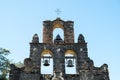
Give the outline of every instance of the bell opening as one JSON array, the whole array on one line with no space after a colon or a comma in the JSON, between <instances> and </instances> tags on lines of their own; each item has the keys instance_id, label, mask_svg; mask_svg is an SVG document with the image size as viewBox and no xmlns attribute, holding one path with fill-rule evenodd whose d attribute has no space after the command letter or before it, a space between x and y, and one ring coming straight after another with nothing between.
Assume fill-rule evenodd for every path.
<instances>
[{"instance_id":1,"label":"bell opening","mask_svg":"<svg viewBox=\"0 0 120 80\"><path fill-rule=\"evenodd\" d=\"M41 56L41 60L40 64L41 62L40 66L41 64L40 73L43 74L53 74L53 59L51 55L49 54L45 54Z\"/></svg>"},{"instance_id":2,"label":"bell opening","mask_svg":"<svg viewBox=\"0 0 120 80\"><path fill-rule=\"evenodd\" d=\"M73 54L67 53L66 52L65 59L65 73L68 74L76 74L76 58Z\"/></svg>"}]
</instances>

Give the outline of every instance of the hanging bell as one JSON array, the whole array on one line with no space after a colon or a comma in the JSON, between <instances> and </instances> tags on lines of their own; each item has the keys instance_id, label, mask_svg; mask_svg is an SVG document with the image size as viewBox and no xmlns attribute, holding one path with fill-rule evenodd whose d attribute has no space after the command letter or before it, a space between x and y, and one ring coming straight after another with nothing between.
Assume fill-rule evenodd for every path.
<instances>
[{"instance_id":1,"label":"hanging bell","mask_svg":"<svg viewBox=\"0 0 120 80\"><path fill-rule=\"evenodd\" d=\"M67 67L74 67L73 62L72 60L68 60L67 65Z\"/></svg>"},{"instance_id":2,"label":"hanging bell","mask_svg":"<svg viewBox=\"0 0 120 80\"><path fill-rule=\"evenodd\" d=\"M50 65L48 61L49 60L45 60L43 65L45 66L49 66Z\"/></svg>"}]
</instances>

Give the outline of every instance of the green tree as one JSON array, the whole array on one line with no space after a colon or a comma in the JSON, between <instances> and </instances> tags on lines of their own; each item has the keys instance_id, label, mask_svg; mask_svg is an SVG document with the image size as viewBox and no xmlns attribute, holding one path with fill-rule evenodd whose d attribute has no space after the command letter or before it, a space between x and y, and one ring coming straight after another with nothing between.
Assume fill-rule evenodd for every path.
<instances>
[{"instance_id":1,"label":"green tree","mask_svg":"<svg viewBox=\"0 0 120 80\"><path fill-rule=\"evenodd\" d=\"M0 80L7 80L7 78L6 77L10 69L10 62L6 57L9 53L10 55L10 51L2 48L0 48Z\"/></svg>"}]
</instances>

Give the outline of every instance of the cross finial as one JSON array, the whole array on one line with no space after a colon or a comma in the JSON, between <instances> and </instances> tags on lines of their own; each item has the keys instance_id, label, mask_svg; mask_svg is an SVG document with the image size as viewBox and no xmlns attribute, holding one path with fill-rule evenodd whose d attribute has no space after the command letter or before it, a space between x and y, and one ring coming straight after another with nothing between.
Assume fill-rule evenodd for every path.
<instances>
[{"instance_id":1,"label":"cross finial","mask_svg":"<svg viewBox=\"0 0 120 80\"><path fill-rule=\"evenodd\" d=\"M56 10L57 16L59 16L61 12L60 9L58 9Z\"/></svg>"}]
</instances>

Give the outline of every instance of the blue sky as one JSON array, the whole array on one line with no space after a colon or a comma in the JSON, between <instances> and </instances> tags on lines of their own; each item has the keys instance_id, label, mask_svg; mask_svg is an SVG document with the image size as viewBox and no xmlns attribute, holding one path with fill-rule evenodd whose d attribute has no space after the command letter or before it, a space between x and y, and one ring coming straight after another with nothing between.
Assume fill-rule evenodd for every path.
<instances>
[{"instance_id":1,"label":"blue sky","mask_svg":"<svg viewBox=\"0 0 120 80\"><path fill-rule=\"evenodd\" d=\"M25 57L29 57L29 42L31 42L32 38L32 37L36 32L39 36L40 40L41 43L42 41L42 21L47 20L52 20L56 19L57 16L55 10L59 8L62 11L60 15L60 18L64 20L73 20L74 22L75 42L77 42L78 35L81 33L84 35L86 42L88 42L88 54L90 58L94 60L94 65L100 67L103 63L107 63L109 65L110 79L113 80L117 80L119 75L120 69L119 70L120 65L119 61L120 53L120 35L119 37L120 29L120 0L0 0L0 47L5 48L10 50L12 54L11 53L8 57L14 61L14 62L23 61Z\"/></svg>"}]
</instances>

